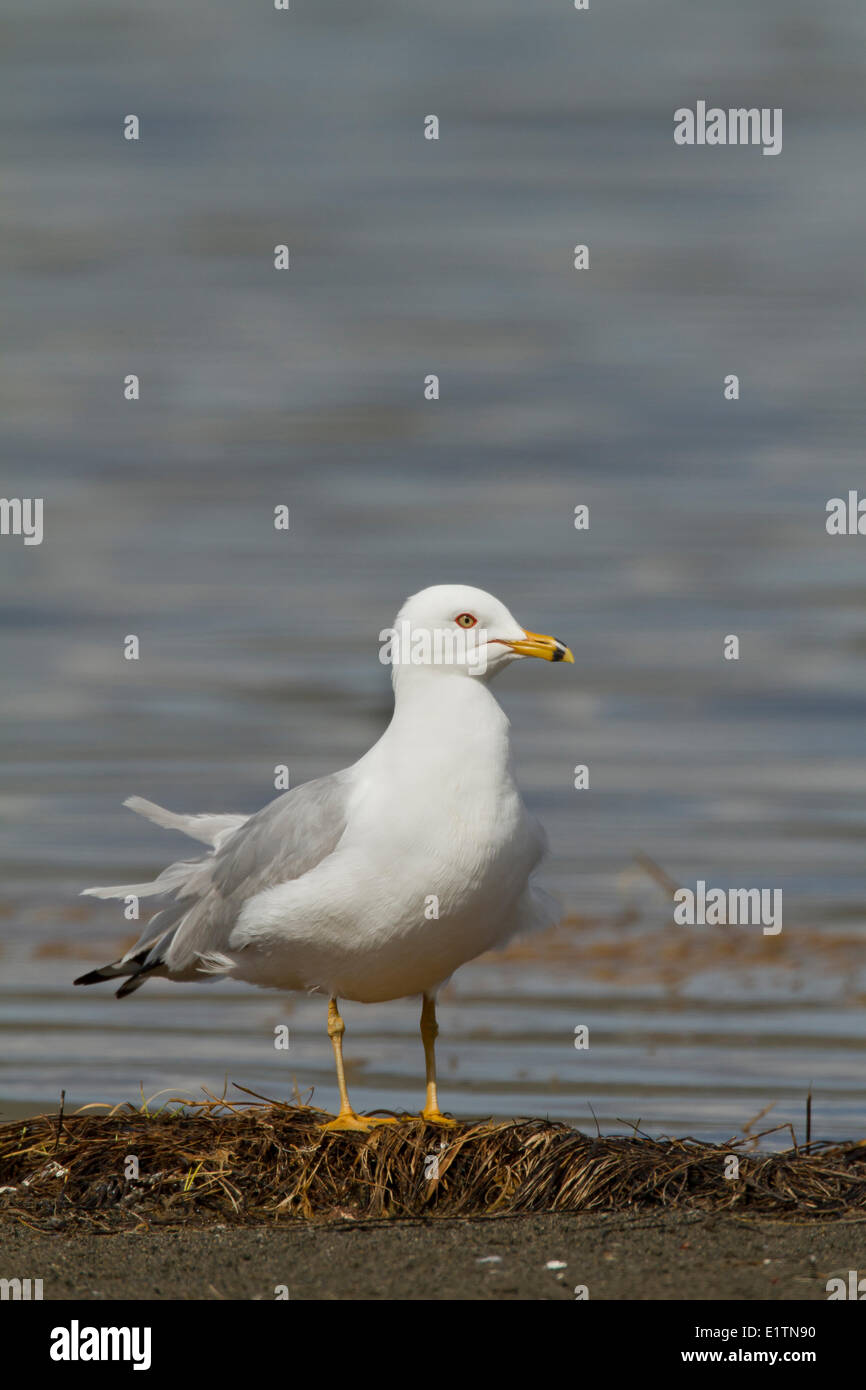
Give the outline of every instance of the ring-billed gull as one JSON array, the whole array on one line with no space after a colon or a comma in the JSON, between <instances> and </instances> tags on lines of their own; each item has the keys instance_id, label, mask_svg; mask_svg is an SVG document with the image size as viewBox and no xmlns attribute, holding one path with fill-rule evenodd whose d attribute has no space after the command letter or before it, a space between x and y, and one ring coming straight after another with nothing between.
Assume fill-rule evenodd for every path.
<instances>
[{"instance_id":1,"label":"ring-billed gull","mask_svg":"<svg viewBox=\"0 0 866 1390\"><path fill-rule=\"evenodd\" d=\"M334 1047L341 1111L328 1129L367 1129L383 1120L355 1114L349 1102L342 1059L343 1024L336 1000L372 1002L422 995L421 1029L426 1065L425 1121L448 1125L438 1106L434 1053L436 991L460 965L524 931L556 921L556 905L530 878L545 850L544 831L522 802L512 771L508 721L489 689L490 679L511 662L528 657L573 662L571 651L557 639L525 630L496 597L470 586L441 584L408 598L393 627L380 633L380 659L391 664L395 712L378 743L350 768L290 790L253 815L178 815L137 797L124 804L166 828L176 829L212 848L203 858L171 864L152 882L84 890L97 898L148 896L166 899L134 946L118 960L75 981L79 985L126 977L116 997L128 996L154 975L185 981L230 976L262 987L325 992L329 998L328 1031Z\"/></svg>"}]
</instances>

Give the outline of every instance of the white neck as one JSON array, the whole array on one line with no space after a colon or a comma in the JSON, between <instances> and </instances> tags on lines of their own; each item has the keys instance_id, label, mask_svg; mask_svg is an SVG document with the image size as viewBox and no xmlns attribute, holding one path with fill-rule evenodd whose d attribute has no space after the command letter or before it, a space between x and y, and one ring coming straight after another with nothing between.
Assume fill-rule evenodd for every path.
<instances>
[{"instance_id":1,"label":"white neck","mask_svg":"<svg viewBox=\"0 0 866 1390\"><path fill-rule=\"evenodd\" d=\"M395 682L395 707L391 722L382 740L392 749L399 745L410 749L417 766L420 749L426 749L434 766L437 758L452 765L459 760L468 769L483 763L491 770L510 773L509 721L484 681L470 676L420 667L402 670Z\"/></svg>"}]
</instances>

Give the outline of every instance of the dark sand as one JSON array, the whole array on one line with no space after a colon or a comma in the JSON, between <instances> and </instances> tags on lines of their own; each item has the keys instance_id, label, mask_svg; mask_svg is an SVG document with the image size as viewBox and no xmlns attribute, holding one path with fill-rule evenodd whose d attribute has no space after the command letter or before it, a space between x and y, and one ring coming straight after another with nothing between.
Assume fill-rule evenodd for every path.
<instances>
[{"instance_id":1,"label":"dark sand","mask_svg":"<svg viewBox=\"0 0 866 1390\"><path fill-rule=\"evenodd\" d=\"M0 1275L43 1278L45 1299L274 1299L276 1286L285 1284L291 1299L406 1299L417 1300L492 1299L573 1299L576 1284L588 1285L590 1299L827 1300L826 1279L856 1268L866 1275L866 1219L779 1221L726 1214L603 1214L523 1216L497 1219L315 1223L263 1228L208 1228L116 1234L44 1234L7 1220L0 1228ZM547 1270L545 1264L553 1260L566 1262L565 1270Z\"/></svg>"}]
</instances>

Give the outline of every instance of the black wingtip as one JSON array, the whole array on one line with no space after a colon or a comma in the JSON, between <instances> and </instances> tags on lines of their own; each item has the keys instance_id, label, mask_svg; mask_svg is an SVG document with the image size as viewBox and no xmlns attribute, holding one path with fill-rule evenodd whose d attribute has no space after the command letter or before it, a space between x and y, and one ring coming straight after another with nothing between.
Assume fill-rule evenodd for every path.
<instances>
[{"instance_id":1,"label":"black wingtip","mask_svg":"<svg viewBox=\"0 0 866 1390\"><path fill-rule=\"evenodd\" d=\"M140 968L128 977L115 993L116 999L123 999L146 983L147 978L152 971L158 968L161 962L155 961L148 965Z\"/></svg>"},{"instance_id":2,"label":"black wingtip","mask_svg":"<svg viewBox=\"0 0 866 1390\"><path fill-rule=\"evenodd\" d=\"M104 982L112 977L101 970L97 969L87 973L79 977L74 980L74 985L87 985Z\"/></svg>"}]
</instances>

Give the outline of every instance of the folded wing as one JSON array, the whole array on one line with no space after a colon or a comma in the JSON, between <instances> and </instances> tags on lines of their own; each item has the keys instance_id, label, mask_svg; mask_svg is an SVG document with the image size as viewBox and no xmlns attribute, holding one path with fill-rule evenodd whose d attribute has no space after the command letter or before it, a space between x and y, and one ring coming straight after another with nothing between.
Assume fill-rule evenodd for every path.
<instances>
[{"instance_id":1,"label":"folded wing","mask_svg":"<svg viewBox=\"0 0 866 1390\"><path fill-rule=\"evenodd\" d=\"M116 996L124 997L140 987L152 973L186 979L210 979L222 969L221 954L245 901L267 888L296 879L317 866L335 849L345 830L350 773L340 772L288 791L251 817L224 815L178 815L141 798L131 798L123 803L156 823L213 846L212 852L199 859L171 864L149 883L89 888L84 893L100 898L159 897L170 899L149 921L137 943L121 958L76 980L75 984L92 984L119 977L126 977Z\"/></svg>"}]
</instances>

